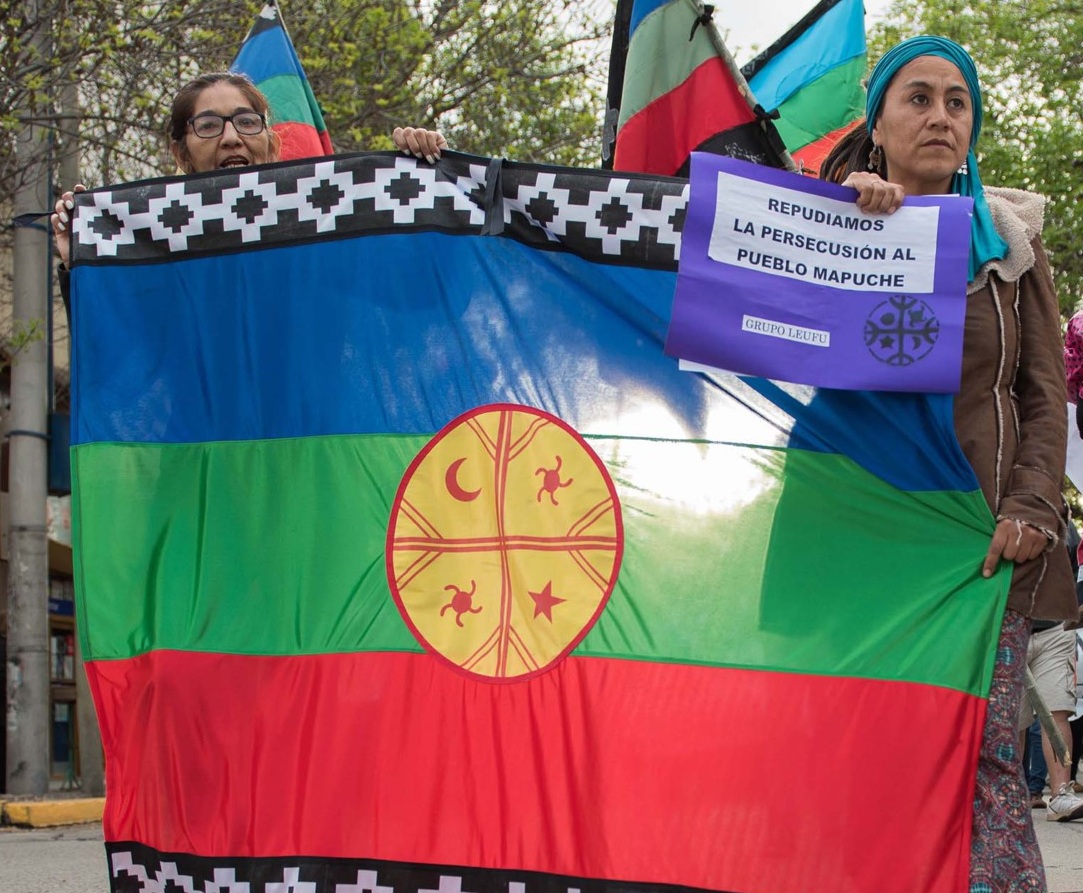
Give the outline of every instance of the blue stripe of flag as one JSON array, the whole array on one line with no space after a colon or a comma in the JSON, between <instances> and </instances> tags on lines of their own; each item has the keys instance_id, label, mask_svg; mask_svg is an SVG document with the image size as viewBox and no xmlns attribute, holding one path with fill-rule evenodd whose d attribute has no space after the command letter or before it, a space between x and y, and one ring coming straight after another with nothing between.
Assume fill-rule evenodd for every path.
<instances>
[{"instance_id":1,"label":"blue stripe of flag","mask_svg":"<svg viewBox=\"0 0 1083 893\"><path fill-rule=\"evenodd\" d=\"M230 67L230 70L245 73L256 85L275 76L292 75L306 80L305 73L293 46L281 24L254 35L245 41Z\"/></svg>"},{"instance_id":2,"label":"blue stripe of flag","mask_svg":"<svg viewBox=\"0 0 1083 893\"><path fill-rule=\"evenodd\" d=\"M866 43L864 25L864 6L862 0L843 0L826 12L792 44L768 62L750 81L750 87L758 103L767 109L776 109L791 96L832 69L866 53Z\"/></svg>"},{"instance_id":3,"label":"blue stripe of flag","mask_svg":"<svg viewBox=\"0 0 1083 893\"><path fill-rule=\"evenodd\" d=\"M954 438L951 397L821 391L684 373L662 352L676 274L628 266L594 264L568 252L536 250L509 239L424 232L370 236L144 265L77 265L73 270L73 443L106 442L180 443L366 433L428 434L477 405L511 402L537 407L561 417L587 436L699 439L844 453L880 477L908 490L974 490L977 483Z\"/></svg>"},{"instance_id":4,"label":"blue stripe of flag","mask_svg":"<svg viewBox=\"0 0 1083 893\"><path fill-rule=\"evenodd\" d=\"M685 2L685 0L635 0L629 24L629 40L643 20L656 10L673 2ZM690 29L695 18L693 8L688 4Z\"/></svg>"}]
</instances>

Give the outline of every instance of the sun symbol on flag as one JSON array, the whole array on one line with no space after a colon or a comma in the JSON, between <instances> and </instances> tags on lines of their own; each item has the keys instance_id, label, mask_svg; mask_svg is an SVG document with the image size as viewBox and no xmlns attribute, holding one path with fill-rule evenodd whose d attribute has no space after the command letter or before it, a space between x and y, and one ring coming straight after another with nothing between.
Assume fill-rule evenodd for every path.
<instances>
[{"instance_id":1,"label":"sun symbol on flag","mask_svg":"<svg viewBox=\"0 0 1083 893\"><path fill-rule=\"evenodd\" d=\"M488 680L514 680L536 675L552 667L579 643L602 613L618 577L623 547L623 524L617 492L604 464L579 434L556 416L526 406L499 404L479 407L453 420L422 449L405 473L392 508L387 534L386 563L390 588L405 621L426 649L460 670Z\"/></svg>"}]
</instances>

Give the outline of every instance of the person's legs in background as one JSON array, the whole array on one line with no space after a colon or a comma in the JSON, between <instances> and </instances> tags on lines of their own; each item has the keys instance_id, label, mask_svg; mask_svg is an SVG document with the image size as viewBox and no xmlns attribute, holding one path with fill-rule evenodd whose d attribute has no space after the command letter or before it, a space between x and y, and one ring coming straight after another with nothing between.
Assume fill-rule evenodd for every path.
<instances>
[{"instance_id":1,"label":"person's legs in background","mask_svg":"<svg viewBox=\"0 0 1083 893\"><path fill-rule=\"evenodd\" d=\"M1069 718L1072 737L1072 764L1070 770L1070 776L1073 789L1076 793L1083 793L1083 785L1077 779L1078 767L1083 750L1083 686L1079 671L1079 662L1080 654L1083 649L1083 631L1075 630L1076 640L1076 706L1074 716ZM1083 586L1083 583L1078 583L1076 587Z\"/></svg>"},{"instance_id":2,"label":"person's legs in background","mask_svg":"<svg viewBox=\"0 0 1083 893\"><path fill-rule=\"evenodd\" d=\"M1052 744L1043 729L1042 743L1049 772L1051 795L1047 808L1047 821L1068 821L1083 817L1083 797L1076 794L1070 782L1069 767L1059 761L1053 751ZM1050 711L1066 745L1071 739L1071 733L1068 721L1069 711Z\"/></svg>"},{"instance_id":3,"label":"person's legs in background","mask_svg":"<svg viewBox=\"0 0 1083 893\"><path fill-rule=\"evenodd\" d=\"M1070 769L1070 776L1073 789L1076 793L1083 793L1083 785L1077 779L1078 767L1083 746L1083 715L1079 715L1077 707L1077 716L1068 720L1071 731L1071 740L1072 762Z\"/></svg>"},{"instance_id":4,"label":"person's legs in background","mask_svg":"<svg viewBox=\"0 0 1083 893\"><path fill-rule=\"evenodd\" d=\"M1055 724L1066 744L1072 740L1068 719L1075 709L1076 637L1074 631L1066 630L1059 624L1051 628L1033 632L1029 643L1027 664L1034 678L1038 694L1052 715ZM1068 821L1083 817L1083 798L1072 790L1069 766L1062 763L1054 755L1051 743L1043 728L1042 747L1048 769L1051 794L1046 817L1048 821Z\"/></svg>"},{"instance_id":5,"label":"person's legs in background","mask_svg":"<svg viewBox=\"0 0 1083 893\"><path fill-rule=\"evenodd\" d=\"M1039 808L1043 809L1047 806L1043 795L1047 779L1048 769L1043 752L1041 727L1039 722L1036 718L1025 731L1024 763L1027 785L1031 800L1031 808Z\"/></svg>"}]
</instances>

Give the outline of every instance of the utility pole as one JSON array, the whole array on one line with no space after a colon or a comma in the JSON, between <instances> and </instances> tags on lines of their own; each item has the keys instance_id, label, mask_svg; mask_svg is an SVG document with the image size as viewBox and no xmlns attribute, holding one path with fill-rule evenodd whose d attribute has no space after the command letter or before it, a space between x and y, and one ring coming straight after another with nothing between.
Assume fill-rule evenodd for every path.
<instances>
[{"instance_id":1,"label":"utility pole","mask_svg":"<svg viewBox=\"0 0 1083 893\"><path fill-rule=\"evenodd\" d=\"M6 739L7 743L6 790L12 794L39 795L47 793L50 770L49 738L48 565L46 533L47 457L46 420L47 394L46 344L48 239L45 227L27 226L15 228L13 258L13 324L16 337L36 332L16 354L11 371L11 404L9 436L9 470L10 518L8 561ZM50 208L47 168L47 132L34 120L41 110L31 98L21 115L23 123L17 136L15 153L20 176L14 197L15 216ZM51 22L45 17L43 0L24 0L26 16L32 30L28 43L30 68L44 71L48 65Z\"/></svg>"},{"instance_id":2,"label":"utility pole","mask_svg":"<svg viewBox=\"0 0 1083 893\"><path fill-rule=\"evenodd\" d=\"M79 632L77 627L76 634L75 676L76 680L76 717L80 786L86 796L103 796L105 792L104 777L104 761L99 727L86 674ZM76 83L63 84L60 90L60 109L61 115L58 131L60 142L58 163L60 190L69 190L80 181L80 158L78 137L81 115L81 107ZM69 348L71 343L71 334L69 329ZM70 370L70 349L68 366Z\"/></svg>"}]
</instances>

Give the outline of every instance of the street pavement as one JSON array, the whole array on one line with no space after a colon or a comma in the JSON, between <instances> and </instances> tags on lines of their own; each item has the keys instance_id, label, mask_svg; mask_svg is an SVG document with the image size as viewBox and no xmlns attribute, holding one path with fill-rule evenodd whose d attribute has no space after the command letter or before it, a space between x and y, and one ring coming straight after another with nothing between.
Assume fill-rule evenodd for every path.
<instances>
[{"instance_id":1,"label":"street pavement","mask_svg":"<svg viewBox=\"0 0 1083 893\"><path fill-rule=\"evenodd\" d=\"M94 823L60 828L26 829L0 826L0 892L5 893L108 893L109 886L101 823Z\"/></svg>"},{"instance_id":2,"label":"street pavement","mask_svg":"<svg viewBox=\"0 0 1083 893\"><path fill-rule=\"evenodd\" d=\"M109 889L101 823L94 823L63 828L35 829L0 827L0 892L5 893L108 893ZM1034 811L1035 825L1046 866L1050 893L1083 893L1083 821L1067 823L1046 822L1044 811Z\"/></svg>"},{"instance_id":3,"label":"street pavement","mask_svg":"<svg viewBox=\"0 0 1083 893\"><path fill-rule=\"evenodd\" d=\"M1032 814L1046 869L1047 879L1050 893L1083 893L1083 821L1053 823L1045 821L1045 810L1033 810Z\"/></svg>"}]
</instances>

